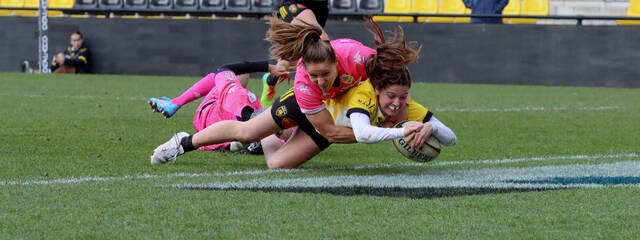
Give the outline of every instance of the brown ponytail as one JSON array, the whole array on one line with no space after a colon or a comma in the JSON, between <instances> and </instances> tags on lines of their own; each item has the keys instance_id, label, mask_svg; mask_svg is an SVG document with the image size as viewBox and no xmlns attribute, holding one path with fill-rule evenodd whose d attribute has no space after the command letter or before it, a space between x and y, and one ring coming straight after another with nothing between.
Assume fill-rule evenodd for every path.
<instances>
[{"instance_id":1,"label":"brown ponytail","mask_svg":"<svg viewBox=\"0 0 640 240\"><path fill-rule=\"evenodd\" d=\"M321 40L322 30L320 27L305 22L301 25L287 23L281 20L274 14L269 20L270 28L267 32L265 40L271 42L270 53L271 57L277 59L282 59L291 62L297 62L301 57L304 63L314 63L327 61L334 63L337 61L334 50L328 41Z\"/></svg>"},{"instance_id":2,"label":"brown ponytail","mask_svg":"<svg viewBox=\"0 0 640 240\"><path fill-rule=\"evenodd\" d=\"M393 34L393 38L390 42L386 42L382 30L374 21L371 16L365 16L365 21L371 26L368 29L373 35L377 53L371 56L366 60L365 69L374 88L379 89L383 89L391 85L401 85L410 87L411 83L410 75L406 66L418 58L422 46L414 42L406 43L404 39L404 33L402 27L397 27Z\"/></svg>"}]
</instances>

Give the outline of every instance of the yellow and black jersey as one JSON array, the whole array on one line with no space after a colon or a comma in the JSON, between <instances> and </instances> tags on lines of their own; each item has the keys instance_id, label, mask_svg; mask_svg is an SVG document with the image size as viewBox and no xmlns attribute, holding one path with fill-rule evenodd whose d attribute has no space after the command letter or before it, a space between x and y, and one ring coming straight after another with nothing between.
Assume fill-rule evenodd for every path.
<instances>
[{"instance_id":1,"label":"yellow and black jersey","mask_svg":"<svg viewBox=\"0 0 640 240\"><path fill-rule=\"evenodd\" d=\"M349 117L351 113L358 112L368 115L371 120L371 125L380 127L385 122L386 118L380 110L379 107L375 91L369 79L361 84L352 88L342 95L336 98L325 100L326 107L331 114L334 120L335 126L344 126L351 127ZM408 104L408 120L427 122L431 118L432 114L429 110L409 97Z\"/></svg>"},{"instance_id":2,"label":"yellow and black jersey","mask_svg":"<svg viewBox=\"0 0 640 240\"><path fill-rule=\"evenodd\" d=\"M318 23L324 28L328 15L329 10L328 7L328 0L285 0L280 6L277 13L280 19L284 21L289 23L301 12L306 9L310 9L314 14Z\"/></svg>"},{"instance_id":3,"label":"yellow and black jersey","mask_svg":"<svg viewBox=\"0 0 640 240\"><path fill-rule=\"evenodd\" d=\"M88 48L84 47L77 49L73 48L72 46L68 46L64 51L65 59L64 64L73 66L76 70L76 73L89 73L90 71L89 65L90 57L90 53ZM59 67L56 62L52 62L51 67L52 72Z\"/></svg>"}]
</instances>

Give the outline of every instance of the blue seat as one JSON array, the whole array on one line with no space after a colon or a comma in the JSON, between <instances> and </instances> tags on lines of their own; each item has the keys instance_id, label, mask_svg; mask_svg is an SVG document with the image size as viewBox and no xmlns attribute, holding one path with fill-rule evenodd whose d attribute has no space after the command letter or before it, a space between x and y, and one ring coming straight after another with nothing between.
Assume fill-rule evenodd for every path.
<instances>
[{"instance_id":1,"label":"blue seat","mask_svg":"<svg viewBox=\"0 0 640 240\"><path fill-rule=\"evenodd\" d=\"M225 11L232 12L249 12L251 8L250 4L250 0L226 0L225 7Z\"/></svg>"},{"instance_id":2,"label":"blue seat","mask_svg":"<svg viewBox=\"0 0 640 240\"><path fill-rule=\"evenodd\" d=\"M99 8L102 9L122 9L124 5L123 1L121 0L100 0L99 3Z\"/></svg>"},{"instance_id":3,"label":"blue seat","mask_svg":"<svg viewBox=\"0 0 640 240\"><path fill-rule=\"evenodd\" d=\"M199 7L199 1L197 0L174 0L173 4L174 8L174 9L185 10L197 10Z\"/></svg>"},{"instance_id":4,"label":"blue seat","mask_svg":"<svg viewBox=\"0 0 640 240\"><path fill-rule=\"evenodd\" d=\"M254 12L267 13L274 12L276 4L275 0L255 0L251 1L251 10Z\"/></svg>"},{"instance_id":5,"label":"blue seat","mask_svg":"<svg viewBox=\"0 0 640 240\"><path fill-rule=\"evenodd\" d=\"M127 9L147 9L149 4L148 0L124 0L124 8Z\"/></svg>"},{"instance_id":6,"label":"blue seat","mask_svg":"<svg viewBox=\"0 0 640 240\"><path fill-rule=\"evenodd\" d=\"M149 4L149 8L154 9L172 9L173 7L173 1L171 0L150 0Z\"/></svg>"},{"instance_id":7,"label":"blue seat","mask_svg":"<svg viewBox=\"0 0 640 240\"><path fill-rule=\"evenodd\" d=\"M362 12L366 11L372 13L382 13L384 9L384 0L361 0L359 5L358 7L358 11Z\"/></svg>"},{"instance_id":8,"label":"blue seat","mask_svg":"<svg viewBox=\"0 0 640 240\"><path fill-rule=\"evenodd\" d=\"M224 0L199 0L200 2L200 6L199 6L201 10L220 10L224 9Z\"/></svg>"},{"instance_id":9,"label":"blue seat","mask_svg":"<svg viewBox=\"0 0 640 240\"><path fill-rule=\"evenodd\" d=\"M354 0L333 0L330 5L329 13L352 13L356 12L356 1Z\"/></svg>"}]
</instances>

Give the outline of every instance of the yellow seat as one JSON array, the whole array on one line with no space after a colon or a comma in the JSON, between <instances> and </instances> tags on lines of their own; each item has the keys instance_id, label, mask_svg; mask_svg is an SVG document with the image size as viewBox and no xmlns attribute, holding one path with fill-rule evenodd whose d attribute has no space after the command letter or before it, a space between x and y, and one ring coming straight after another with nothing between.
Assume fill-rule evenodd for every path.
<instances>
[{"instance_id":1,"label":"yellow seat","mask_svg":"<svg viewBox=\"0 0 640 240\"><path fill-rule=\"evenodd\" d=\"M0 0L0 7L6 7L19 8L24 7L24 0ZM0 16L9 16L16 15L15 11L13 10L0 10Z\"/></svg>"},{"instance_id":2,"label":"yellow seat","mask_svg":"<svg viewBox=\"0 0 640 240\"><path fill-rule=\"evenodd\" d=\"M548 0L523 0L520 13L522 15L534 15L549 16L549 4ZM518 18L516 19L511 19L511 23L524 23L535 24L538 20L534 18Z\"/></svg>"},{"instance_id":3,"label":"yellow seat","mask_svg":"<svg viewBox=\"0 0 640 240\"><path fill-rule=\"evenodd\" d=\"M412 3L411 11L412 13L423 14L436 14L438 10L438 0L414 0L413 5ZM426 17L418 17L418 22L426 22L428 18Z\"/></svg>"},{"instance_id":4,"label":"yellow seat","mask_svg":"<svg viewBox=\"0 0 640 240\"><path fill-rule=\"evenodd\" d=\"M456 23L470 23L470 19L472 19L469 17L456 17L455 20ZM464 15L465 14L471 14L471 9L465 7Z\"/></svg>"},{"instance_id":5,"label":"yellow seat","mask_svg":"<svg viewBox=\"0 0 640 240\"><path fill-rule=\"evenodd\" d=\"M640 0L631 0L628 8L627 15L629 17L640 17ZM617 20L618 24L623 25L640 25L640 20Z\"/></svg>"},{"instance_id":6,"label":"yellow seat","mask_svg":"<svg viewBox=\"0 0 640 240\"><path fill-rule=\"evenodd\" d=\"M384 7L384 13L411 13L411 0L390 0L392 1L387 1L387 3ZM386 16L374 16L374 21L387 22L413 22L413 17L406 17Z\"/></svg>"},{"instance_id":7,"label":"yellow seat","mask_svg":"<svg viewBox=\"0 0 640 240\"><path fill-rule=\"evenodd\" d=\"M462 0L441 0L438 10L438 14L465 14L467 10ZM428 20L430 22L449 22L464 21L464 18L446 17L429 17Z\"/></svg>"},{"instance_id":8,"label":"yellow seat","mask_svg":"<svg viewBox=\"0 0 640 240\"><path fill-rule=\"evenodd\" d=\"M32 17L37 17L38 15L38 11L36 10L16 10L14 11L16 15ZM38 8L39 6L39 0L24 0L24 3L23 7L26 8Z\"/></svg>"},{"instance_id":9,"label":"yellow seat","mask_svg":"<svg viewBox=\"0 0 640 240\"><path fill-rule=\"evenodd\" d=\"M48 7L53 8L73 8L74 6L75 1L73 0L48 0Z\"/></svg>"},{"instance_id":10,"label":"yellow seat","mask_svg":"<svg viewBox=\"0 0 640 240\"><path fill-rule=\"evenodd\" d=\"M521 5L521 1L519 0L509 0L509 2L505 8L503 10L502 14L505 15L520 15ZM504 18L503 21L503 23L511 23L511 21L515 18Z\"/></svg>"}]
</instances>

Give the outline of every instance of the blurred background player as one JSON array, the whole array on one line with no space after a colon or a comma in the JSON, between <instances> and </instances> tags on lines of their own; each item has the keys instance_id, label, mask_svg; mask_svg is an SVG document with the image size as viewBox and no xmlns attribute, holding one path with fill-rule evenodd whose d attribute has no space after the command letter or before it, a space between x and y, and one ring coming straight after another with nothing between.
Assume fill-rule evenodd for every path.
<instances>
[{"instance_id":1,"label":"blurred background player","mask_svg":"<svg viewBox=\"0 0 640 240\"><path fill-rule=\"evenodd\" d=\"M257 62L246 62L226 65L209 74L200 80L178 97L171 99L167 97L157 98L152 98L148 101L153 111L161 113L163 117L168 118L174 115L180 107L204 96L205 98L196 110L194 117L193 124L196 131L200 131L210 125L221 120L233 120L244 121L249 120L252 114L257 110L262 109L260 102L255 94L246 89L244 84L240 82L236 74L268 71L277 76L284 75L288 75L285 69L279 66L269 64L266 60ZM228 141L224 143L200 147L199 150L219 150L221 149L232 150Z\"/></svg>"},{"instance_id":2,"label":"blurred background player","mask_svg":"<svg viewBox=\"0 0 640 240\"><path fill-rule=\"evenodd\" d=\"M82 34L79 30L75 32L70 35L70 43L71 45L66 48L65 51L57 54L52 58L52 62L50 68L52 73L89 73L90 71L89 63L90 59L90 51L84 45L84 39Z\"/></svg>"},{"instance_id":3,"label":"blurred background player","mask_svg":"<svg viewBox=\"0 0 640 240\"><path fill-rule=\"evenodd\" d=\"M276 16L285 22L293 24L309 24L317 26L322 29L321 39L326 40L331 40L324 29L327 19L329 10L328 5L328 0L284 0L278 9ZM272 104L276 95L275 86L278 82L278 78L268 73L265 73L262 78L263 88L261 99L262 105L266 108ZM277 64L286 67L294 67L295 65L281 59Z\"/></svg>"}]
</instances>

